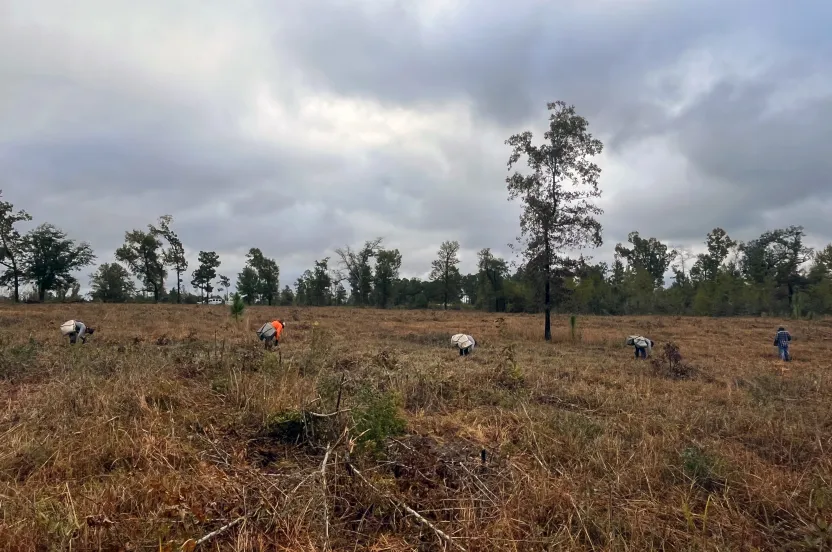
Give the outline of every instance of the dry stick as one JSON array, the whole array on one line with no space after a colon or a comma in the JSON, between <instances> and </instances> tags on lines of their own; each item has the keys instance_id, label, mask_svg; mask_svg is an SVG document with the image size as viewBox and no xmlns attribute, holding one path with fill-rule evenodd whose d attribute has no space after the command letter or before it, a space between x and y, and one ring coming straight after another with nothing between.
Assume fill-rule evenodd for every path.
<instances>
[{"instance_id":1,"label":"dry stick","mask_svg":"<svg viewBox=\"0 0 832 552\"><path fill-rule=\"evenodd\" d=\"M324 513L325 531L324 552L329 551L329 517L327 499L326 467L332 448L328 445L327 449L322 462L320 471L322 484Z\"/></svg>"},{"instance_id":2,"label":"dry stick","mask_svg":"<svg viewBox=\"0 0 832 552\"><path fill-rule=\"evenodd\" d=\"M459 544L416 511L403 502L394 498L389 494L380 490L373 485L348 461L347 463L352 472L356 475L369 487L378 494L388 499L396 506L400 507L416 518L419 522L431 529L439 537L447 543L460 550L466 552L466 549Z\"/></svg>"},{"instance_id":3,"label":"dry stick","mask_svg":"<svg viewBox=\"0 0 832 552\"><path fill-rule=\"evenodd\" d=\"M310 411L306 411L306 413L314 417L323 418L328 418L343 413L348 412L352 410L351 408L345 408L347 409L339 410L334 412L323 414L325 413L319 413Z\"/></svg>"},{"instance_id":4,"label":"dry stick","mask_svg":"<svg viewBox=\"0 0 832 552\"><path fill-rule=\"evenodd\" d=\"M219 535L231 528L235 526L245 519L246 516L242 516L208 534L197 540L195 544L198 546Z\"/></svg>"},{"instance_id":5,"label":"dry stick","mask_svg":"<svg viewBox=\"0 0 832 552\"><path fill-rule=\"evenodd\" d=\"M327 498L328 494L327 491L328 489L326 479L326 468L330 454L341 442L347 433L347 430L345 429L335 443L331 447L328 443L326 452L322 461L320 470L322 485L324 509L325 529L325 536L324 551L329 550L329 518Z\"/></svg>"},{"instance_id":6,"label":"dry stick","mask_svg":"<svg viewBox=\"0 0 832 552\"><path fill-rule=\"evenodd\" d=\"M337 412L340 408L341 400L342 396L342 392L344 383L345 382L346 374L342 374L341 381L340 379L338 394L335 409Z\"/></svg>"}]
</instances>

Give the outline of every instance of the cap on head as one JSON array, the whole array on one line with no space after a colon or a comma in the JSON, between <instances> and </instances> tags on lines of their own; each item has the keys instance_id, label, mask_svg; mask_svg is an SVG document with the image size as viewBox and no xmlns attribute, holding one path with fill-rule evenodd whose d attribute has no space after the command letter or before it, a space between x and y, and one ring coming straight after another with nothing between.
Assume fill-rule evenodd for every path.
<instances>
[{"instance_id":1,"label":"cap on head","mask_svg":"<svg viewBox=\"0 0 832 552\"><path fill-rule=\"evenodd\" d=\"M785 331L785 328L782 326L781 325L778 329L778 331Z\"/></svg>"},{"instance_id":2,"label":"cap on head","mask_svg":"<svg viewBox=\"0 0 832 552\"><path fill-rule=\"evenodd\" d=\"M91 336L95 331L95 329L91 327L89 327L88 329L87 327L86 333L90 334Z\"/></svg>"}]
</instances>

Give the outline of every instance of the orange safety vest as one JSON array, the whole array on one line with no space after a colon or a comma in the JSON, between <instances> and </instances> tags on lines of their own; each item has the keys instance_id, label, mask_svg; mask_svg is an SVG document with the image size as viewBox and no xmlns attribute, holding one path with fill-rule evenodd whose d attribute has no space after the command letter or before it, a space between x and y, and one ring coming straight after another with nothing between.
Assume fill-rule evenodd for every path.
<instances>
[{"instance_id":1,"label":"orange safety vest","mask_svg":"<svg viewBox=\"0 0 832 552\"><path fill-rule=\"evenodd\" d=\"M279 340L284 327L279 321L275 320L271 322L271 324L274 328L276 332L275 337L275 339Z\"/></svg>"}]
</instances>

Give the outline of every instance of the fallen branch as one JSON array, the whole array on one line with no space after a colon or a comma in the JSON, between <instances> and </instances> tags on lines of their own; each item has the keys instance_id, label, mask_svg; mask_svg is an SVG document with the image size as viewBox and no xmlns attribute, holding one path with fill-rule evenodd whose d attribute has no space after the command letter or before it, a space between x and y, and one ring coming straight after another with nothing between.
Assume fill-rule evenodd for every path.
<instances>
[{"instance_id":1,"label":"fallen branch","mask_svg":"<svg viewBox=\"0 0 832 552\"><path fill-rule=\"evenodd\" d=\"M461 551L466 552L466 549L456 542L448 535L438 528L416 511L403 502L397 499L386 492L380 490L367 480L360 471L347 460L347 465L353 473L359 477L368 487L378 494L388 499L393 505L401 508L416 518L419 522L432 530L442 540Z\"/></svg>"}]
</instances>

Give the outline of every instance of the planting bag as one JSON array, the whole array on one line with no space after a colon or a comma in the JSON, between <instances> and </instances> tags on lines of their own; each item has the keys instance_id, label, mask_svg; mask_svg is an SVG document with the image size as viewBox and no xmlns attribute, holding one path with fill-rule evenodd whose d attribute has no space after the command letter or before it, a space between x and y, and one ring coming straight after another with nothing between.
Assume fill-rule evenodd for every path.
<instances>
[{"instance_id":1,"label":"planting bag","mask_svg":"<svg viewBox=\"0 0 832 552\"><path fill-rule=\"evenodd\" d=\"M76 329L76 320L71 320L62 324L60 328L63 336L66 336L70 334L75 333Z\"/></svg>"},{"instance_id":2,"label":"planting bag","mask_svg":"<svg viewBox=\"0 0 832 552\"><path fill-rule=\"evenodd\" d=\"M270 337L276 333L275 329L270 322L265 324L261 328L257 330L258 335L262 338Z\"/></svg>"}]
</instances>

